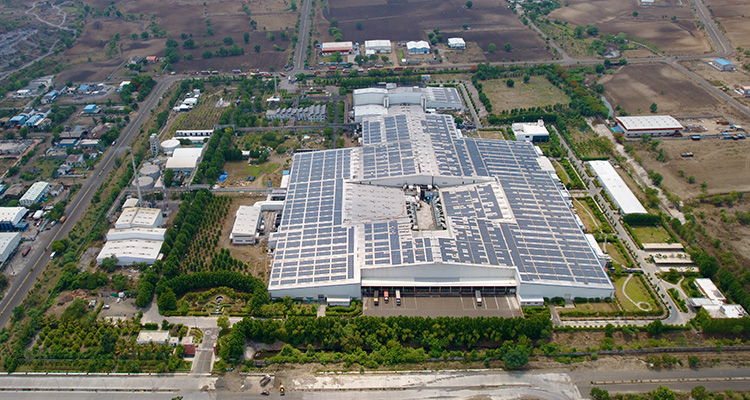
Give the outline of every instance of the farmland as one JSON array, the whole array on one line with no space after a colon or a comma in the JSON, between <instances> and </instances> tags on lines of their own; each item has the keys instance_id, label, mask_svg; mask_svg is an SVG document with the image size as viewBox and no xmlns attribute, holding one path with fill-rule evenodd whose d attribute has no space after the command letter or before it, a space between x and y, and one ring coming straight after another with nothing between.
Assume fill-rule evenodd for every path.
<instances>
[{"instance_id":1,"label":"farmland","mask_svg":"<svg viewBox=\"0 0 750 400\"><path fill-rule=\"evenodd\" d=\"M746 20L746 16L750 15L750 3L744 0L706 0L705 3L708 7L713 17L720 22L725 34L728 38L734 47L739 47L750 48L750 27Z\"/></svg>"},{"instance_id":2,"label":"farmland","mask_svg":"<svg viewBox=\"0 0 750 400\"><path fill-rule=\"evenodd\" d=\"M679 116L714 115L720 114L720 104L706 91L680 72L669 66L654 64L647 65L628 65L621 67L612 75L607 75L599 81L605 86L605 94L613 106L619 105L629 113L635 115L647 113L651 104L656 102L659 112Z\"/></svg>"},{"instance_id":3,"label":"farmland","mask_svg":"<svg viewBox=\"0 0 750 400\"><path fill-rule=\"evenodd\" d=\"M661 3L659 7L649 6L639 6L639 2L634 1L604 0L593 1L583 0L572 0L568 2L569 6L556 9L548 16L552 20L561 20L577 26L593 25L597 27L600 33L616 35L622 31L630 37L644 41L657 47L659 51L672 55L705 53L711 50L710 46L703 33L695 24L695 16L689 3L682 4L678 3L666 5Z\"/></svg>"},{"instance_id":4,"label":"farmland","mask_svg":"<svg viewBox=\"0 0 750 400\"><path fill-rule=\"evenodd\" d=\"M226 108L216 106L222 96L217 93L214 94L202 96L196 107L192 110L186 113L182 113L178 114L169 131L172 135L168 136L171 138L176 130L187 129L213 129L218 122L221 114ZM225 99L225 104L231 104L231 100Z\"/></svg>"},{"instance_id":5,"label":"farmland","mask_svg":"<svg viewBox=\"0 0 750 400\"><path fill-rule=\"evenodd\" d=\"M520 79L512 88L507 86L504 80L497 79L482 81L483 90L490 100L494 110L510 110L518 108L541 107L558 104L568 104L570 100L563 91L551 84L545 77L539 76L534 76L530 78L529 83L522 83Z\"/></svg>"},{"instance_id":6,"label":"farmland","mask_svg":"<svg viewBox=\"0 0 750 400\"><path fill-rule=\"evenodd\" d=\"M472 8L467 8L462 0L449 0L437 2L426 1L388 2L387 8L384 1L359 1L331 0L324 16L329 22L335 18L345 40L360 42L371 39L389 39L393 41L426 40L429 33L437 28L444 38L459 36L464 38L467 43L473 43L484 51L484 56L487 61L518 60L536 60L549 58L551 55L546 48L546 43L527 27L506 7L488 0L474 1ZM493 54L487 51L490 43L497 45L497 50ZM506 43L511 43L511 50L506 52L503 48ZM315 36L319 40L328 40L327 36ZM467 24L472 30L463 30L463 24ZM315 30L325 31L327 27L319 27Z\"/></svg>"}]
</instances>

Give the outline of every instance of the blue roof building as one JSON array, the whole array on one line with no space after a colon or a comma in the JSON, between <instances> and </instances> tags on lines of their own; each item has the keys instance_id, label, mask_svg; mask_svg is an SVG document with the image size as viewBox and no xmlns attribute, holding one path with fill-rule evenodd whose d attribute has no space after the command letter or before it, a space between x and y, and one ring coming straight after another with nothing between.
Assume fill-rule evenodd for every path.
<instances>
[{"instance_id":1,"label":"blue roof building","mask_svg":"<svg viewBox=\"0 0 750 400\"><path fill-rule=\"evenodd\" d=\"M711 65L715 68L721 71L732 71L735 69L735 65L731 62L727 60L722 58L718 58L709 63Z\"/></svg>"},{"instance_id":2,"label":"blue roof building","mask_svg":"<svg viewBox=\"0 0 750 400\"><path fill-rule=\"evenodd\" d=\"M8 123L10 127L15 126L20 126L24 124L28 118L28 116L24 115L17 115L10 119Z\"/></svg>"},{"instance_id":3,"label":"blue roof building","mask_svg":"<svg viewBox=\"0 0 750 400\"><path fill-rule=\"evenodd\" d=\"M84 113L89 114L99 113L99 108L95 105L94 104L90 104L84 107Z\"/></svg>"}]
</instances>

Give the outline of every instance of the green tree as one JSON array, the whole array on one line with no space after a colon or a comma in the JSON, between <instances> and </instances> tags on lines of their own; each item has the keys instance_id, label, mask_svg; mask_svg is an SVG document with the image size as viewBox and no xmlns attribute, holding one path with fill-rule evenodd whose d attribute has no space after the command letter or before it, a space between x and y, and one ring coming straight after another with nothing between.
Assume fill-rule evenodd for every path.
<instances>
[{"instance_id":1,"label":"green tree","mask_svg":"<svg viewBox=\"0 0 750 400\"><path fill-rule=\"evenodd\" d=\"M637 11L633 11L632 14L635 18L636 17L639 15L639 12Z\"/></svg>"},{"instance_id":2,"label":"green tree","mask_svg":"<svg viewBox=\"0 0 750 400\"><path fill-rule=\"evenodd\" d=\"M230 329L230 325L229 320L227 316L220 316L217 320L217 326L222 329L221 330L226 332Z\"/></svg>"},{"instance_id":3,"label":"green tree","mask_svg":"<svg viewBox=\"0 0 750 400\"><path fill-rule=\"evenodd\" d=\"M101 268L108 272L112 272L117 268L117 264L119 260L116 257L112 256L104 259L101 264Z\"/></svg>"},{"instance_id":4,"label":"green tree","mask_svg":"<svg viewBox=\"0 0 750 400\"><path fill-rule=\"evenodd\" d=\"M530 76L528 75L524 75L523 80L524 83L527 84L528 84L530 80Z\"/></svg>"},{"instance_id":5,"label":"green tree","mask_svg":"<svg viewBox=\"0 0 750 400\"><path fill-rule=\"evenodd\" d=\"M163 176L164 184L167 188L172 186L172 182L174 178L174 171L171 169L166 169Z\"/></svg>"},{"instance_id":6,"label":"green tree","mask_svg":"<svg viewBox=\"0 0 750 400\"><path fill-rule=\"evenodd\" d=\"M659 335L664 331L664 327L661 321L662 320L656 320L651 323L647 325L646 329L649 335L653 337Z\"/></svg>"},{"instance_id":7,"label":"green tree","mask_svg":"<svg viewBox=\"0 0 750 400\"><path fill-rule=\"evenodd\" d=\"M672 390L667 387L663 386L659 386L655 391L650 392L652 400L676 400L676 394Z\"/></svg>"},{"instance_id":8,"label":"green tree","mask_svg":"<svg viewBox=\"0 0 750 400\"><path fill-rule=\"evenodd\" d=\"M259 53L261 49L261 46L259 45L255 45L254 47L254 51L257 53Z\"/></svg>"},{"instance_id":9,"label":"green tree","mask_svg":"<svg viewBox=\"0 0 750 400\"><path fill-rule=\"evenodd\" d=\"M250 35L248 32L245 32L243 36L244 43L247 44L249 43Z\"/></svg>"},{"instance_id":10,"label":"green tree","mask_svg":"<svg viewBox=\"0 0 750 400\"><path fill-rule=\"evenodd\" d=\"M504 48L506 52L510 52L512 49L512 45L510 43L506 43L504 46Z\"/></svg>"},{"instance_id":11,"label":"green tree","mask_svg":"<svg viewBox=\"0 0 750 400\"><path fill-rule=\"evenodd\" d=\"M355 26L356 28L356 30L360 30L360 32L363 28L363 26L361 22L357 22Z\"/></svg>"},{"instance_id":12,"label":"green tree","mask_svg":"<svg viewBox=\"0 0 750 400\"><path fill-rule=\"evenodd\" d=\"M233 43L233 38L231 37L225 37L223 40L223 42L227 45L232 45Z\"/></svg>"},{"instance_id":13,"label":"green tree","mask_svg":"<svg viewBox=\"0 0 750 400\"><path fill-rule=\"evenodd\" d=\"M595 67L595 71L600 74L604 72L605 70L605 66L601 63L597 63Z\"/></svg>"},{"instance_id":14,"label":"green tree","mask_svg":"<svg viewBox=\"0 0 750 400\"><path fill-rule=\"evenodd\" d=\"M176 296L174 292L173 292L171 288L168 288L158 297L157 304L160 313L164 313L166 311L172 311L177 309Z\"/></svg>"},{"instance_id":15,"label":"green tree","mask_svg":"<svg viewBox=\"0 0 750 400\"><path fill-rule=\"evenodd\" d=\"M490 43L488 46L488 52L490 53L494 53L496 50L496 45L494 43Z\"/></svg>"},{"instance_id":16,"label":"green tree","mask_svg":"<svg viewBox=\"0 0 750 400\"><path fill-rule=\"evenodd\" d=\"M502 360L506 368L512 370L516 370L521 368L525 366L528 362L528 356L524 348L518 347L512 348L514 349L509 350L503 355Z\"/></svg>"},{"instance_id":17,"label":"green tree","mask_svg":"<svg viewBox=\"0 0 750 400\"><path fill-rule=\"evenodd\" d=\"M711 397L704 386L696 386L691 390L690 394L693 399L698 400L707 400L711 398Z\"/></svg>"},{"instance_id":18,"label":"green tree","mask_svg":"<svg viewBox=\"0 0 750 400\"><path fill-rule=\"evenodd\" d=\"M651 113L656 113L658 108L657 102L656 104L655 102L650 105L650 109Z\"/></svg>"},{"instance_id":19,"label":"green tree","mask_svg":"<svg viewBox=\"0 0 750 400\"><path fill-rule=\"evenodd\" d=\"M610 400L610 396L607 390L601 389L597 387L593 387L590 392L590 395L593 400Z\"/></svg>"},{"instance_id":20,"label":"green tree","mask_svg":"<svg viewBox=\"0 0 750 400\"><path fill-rule=\"evenodd\" d=\"M471 9L473 5L473 2L471 1L467 1L465 4L468 9Z\"/></svg>"},{"instance_id":21,"label":"green tree","mask_svg":"<svg viewBox=\"0 0 750 400\"><path fill-rule=\"evenodd\" d=\"M511 88L514 87L515 81L512 79L507 79L506 81L506 85Z\"/></svg>"},{"instance_id":22,"label":"green tree","mask_svg":"<svg viewBox=\"0 0 750 400\"><path fill-rule=\"evenodd\" d=\"M141 33L141 37L144 39L148 39L150 35L149 34L148 32L144 31Z\"/></svg>"},{"instance_id":23,"label":"green tree","mask_svg":"<svg viewBox=\"0 0 750 400\"><path fill-rule=\"evenodd\" d=\"M338 26L338 22L336 18L331 18L330 23L330 27L336 27Z\"/></svg>"}]
</instances>

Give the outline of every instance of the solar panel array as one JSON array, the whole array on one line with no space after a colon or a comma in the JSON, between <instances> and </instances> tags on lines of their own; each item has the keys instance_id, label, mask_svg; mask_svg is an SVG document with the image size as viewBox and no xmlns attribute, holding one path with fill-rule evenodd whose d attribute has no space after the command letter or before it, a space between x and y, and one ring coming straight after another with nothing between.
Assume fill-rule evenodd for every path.
<instances>
[{"instance_id":1,"label":"solar panel array","mask_svg":"<svg viewBox=\"0 0 750 400\"><path fill-rule=\"evenodd\" d=\"M359 267L387 267L418 263L447 262L517 267L522 282L611 285L603 268L577 224L573 213L549 173L541 170L532 143L464 138L455 128L452 117L445 115L410 114L377 117L363 121L363 147L297 154L293 160L291 178L279 231L272 236L270 243L276 246L269 287L289 285L316 285L327 282L353 280ZM413 175L421 168L416 152L433 158L428 162L437 164L439 175L463 177L488 177L476 184L440 188L445 214L448 218L451 235L413 235L409 218L401 216L389 221L362 221L352 224L343 222L343 185L374 184L367 179ZM500 191L504 196L501 206L497 195ZM355 255L355 242L362 244ZM417 126L422 132L409 131Z\"/></svg>"}]
</instances>

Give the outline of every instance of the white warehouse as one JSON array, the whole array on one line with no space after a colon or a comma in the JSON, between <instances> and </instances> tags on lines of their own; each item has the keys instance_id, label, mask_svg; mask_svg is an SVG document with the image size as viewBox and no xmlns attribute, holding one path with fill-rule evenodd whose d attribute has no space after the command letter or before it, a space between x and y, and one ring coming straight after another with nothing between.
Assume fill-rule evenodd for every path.
<instances>
[{"instance_id":1,"label":"white warehouse","mask_svg":"<svg viewBox=\"0 0 750 400\"><path fill-rule=\"evenodd\" d=\"M40 181L33 183L30 187L20 199L18 203L24 206L29 206L42 200L47 193L51 185L47 182Z\"/></svg>"},{"instance_id":2,"label":"white warehouse","mask_svg":"<svg viewBox=\"0 0 750 400\"><path fill-rule=\"evenodd\" d=\"M544 121L540 119L535 123L513 123L511 127L516 138L515 140L533 142L535 143L540 142L549 142L549 132L545 126Z\"/></svg>"},{"instance_id":3,"label":"white warehouse","mask_svg":"<svg viewBox=\"0 0 750 400\"><path fill-rule=\"evenodd\" d=\"M647 211L640 202L614 168L609 161L605 160L588 161L589 165L609 196L619 209L620 213L624 215L633 214L647 214Z\"/></svg>"},{"instance_id":4,"label":"white warehouse","mask_svg":"<svg viewBox=\"0 0 750 400\"><path fill-rule=\"evenodd\" d=\"M621 130L627 138L637 138L644 135L651 136L669 136L674 134L683 130L685 128L674 117L664 115L658 116L637 116L615 117L616 127Z\"/></svg>"},{"instance_id":5,"label":"white warehouse","mask_svg":"<svg viewBox=\"0 0 750 400\"><path fill-rule=\"evenodd\" d=\"M464 39L455 37L457 38L449 38L448 40L448 44L449 48L454 49L459 49L461 50L466 49L466 44L464 40Z\"/></svg>"},{"instance_id":6,"label":"white warehouse","mask_svg":"<svg viewBox=\"0 0 750 400\"><path fill-rule=\"evenodd\" d=\"M428 87L424 88L414 87L398 87L394 84L389 84L384 88L373 88L355 89L353 93L354 105L354 116L355 122L361 122L363 118L367 117L387 115L389 108L399 106L419 106L425 111L429 109L438 110L463 110L463 104L457 89L450 87Z\"/></svg>"},{"instance_id":7,"label":"white warehouse","mask_svg":"<svg viewBox=\"0 0 750 400\"><path fill-rule=\"evenodd\" d=\"M406 45L408 54L428 54L430 51L430 44L425 41L410 41L406 43Z\"/></svg>"},{"instance_id":8,"label":"white warehouse","mask_svg":"<svg viewBox=\"0 0 750 400\"><path fill-rule=\"evenodd\" d=\"M391 40L366 40L365 43L365 51L367 55L374 54L391 53L392 49Z\"/></svg>"},{"instance_id":9,"label":"white warehouse","mask_svg":"<svg viewBox=\"0 0 750 400\"><path fill-rule=\"evenodd\" d=\"M3 265L21 242L21 235L16 232L11 233L0 233L0 265Z\"/></svg>"}]
</instances>

